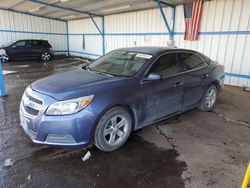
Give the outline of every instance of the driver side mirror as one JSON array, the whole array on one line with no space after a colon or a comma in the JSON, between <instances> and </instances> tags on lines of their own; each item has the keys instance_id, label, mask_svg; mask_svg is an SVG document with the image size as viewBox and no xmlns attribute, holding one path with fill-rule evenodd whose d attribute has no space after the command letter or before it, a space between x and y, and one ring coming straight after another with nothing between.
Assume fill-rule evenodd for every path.
<instances>
[{"instance_id":1,"label":"driver side mirror","mask_svg":"<svg viewBox=\"0 0 250 188\"><path fill-rule=\"evenodd\" d=\"M18 46L14 45L13 44L12 48L16 48Z\"/></svg>"},{"instance_id":2,"label":"driver side mirror","mask_svg":"<svg viewBox=\"0 0 250 188\"><path fill-rule=\"evenodd\" d=\"M92 62L88 60L84 61L84 63L82 65L82 69L86 69Z\"/></svg>"},{"instance_id":3,"label":"driver side mirror","mask_svg":"<svg viewBox=\"0 0 250 188\"><path fill-rule=\"evenodd\" d=\"M150 73L147 78L146 76L144 79L144 81L153 81L162 79L162 76L158 74L154 73Z\"/></svg>"}]
</instances>

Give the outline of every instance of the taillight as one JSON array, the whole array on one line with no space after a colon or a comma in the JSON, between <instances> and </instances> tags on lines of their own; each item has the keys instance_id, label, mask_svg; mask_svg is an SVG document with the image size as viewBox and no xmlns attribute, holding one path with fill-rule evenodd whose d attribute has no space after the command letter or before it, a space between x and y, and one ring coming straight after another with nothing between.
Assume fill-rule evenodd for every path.
<instances>
[{"instance_id":1,"label":"taillight","mask_svg":"<svg viewBox=\"0 0 250 188\"><path fill-rule=\"evenodd\" d=\"M48 43L49 50L53 50L52 46Z\"/></svg>"}]
</instances>

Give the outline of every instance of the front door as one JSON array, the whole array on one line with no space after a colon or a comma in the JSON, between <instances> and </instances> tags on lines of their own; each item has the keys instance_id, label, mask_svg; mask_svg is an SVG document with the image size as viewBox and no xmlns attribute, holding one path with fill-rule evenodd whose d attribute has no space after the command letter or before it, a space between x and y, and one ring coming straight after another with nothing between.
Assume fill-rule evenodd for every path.
<instances>
[{"instance_id":1,"label":"front door","mask_svg":"<svg viewBox=\"0 0 250 188\"><path fill-rule=\"evenodd\" d=\"M17 59L22 57L24 52L26 48L26 41L19 41L15 43L10 47L9 54L9 56L14 59Z\"/></svg>"},{"instance_id":2,"label":"front door","mask_svg":"<svg viewBox=\"0 0 250 188\"><path fill-rule=\"evenodd\" d=\"M177 61L177 57L176 53L167 53L169 54L162 55L152 66L147 74L148 75L151 73L161 75L162 79L153 81L142 81L140 88L141 102L142 106L141 107L140 121L143 122L141 126L144 126L154 122L172 114L174 114L181 110L182 104L182 76L177 74L181 71Z\"/></svg>"},{"instance_id":3,"label":"front door","mask_svg":"<svg viewBox=\"0 0 250 188\"><path fill-rule=\"evenodd\" d=\"M24 41L19 41L15 43L11 46L10 54L8 54L12 57L10 58L18 59L22 58L31 57L32 55L31 47L31 43L30 41L22 40Z\"/></svg>"}]
</instances>

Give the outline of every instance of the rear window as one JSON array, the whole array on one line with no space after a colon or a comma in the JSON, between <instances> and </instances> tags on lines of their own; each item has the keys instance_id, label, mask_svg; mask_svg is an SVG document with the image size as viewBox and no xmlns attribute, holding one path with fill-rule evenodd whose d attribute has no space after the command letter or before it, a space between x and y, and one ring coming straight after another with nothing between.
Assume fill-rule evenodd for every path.
<instances>
[{"instance_id":1,"label":"rear window","mask_svg":"<svg viewBox=\"0 0 250 188\"><path fill-rule=\"evenodd\" d=\"M206 65L204 61L198 56L196 54L190 53L180 53L179 55L181 59L184 66L185 70L190 70L202 67Z\"/></svg>"},{"instance_id":2,"label":"rear window","mask_svg":"<svg viewBox=\"0 0 250 188\"><path fill-rule=\"evenodd\" d=\"M209 63L211 61L210 58L203 54L199 53L199 54L206 63Z\"/></svg>"},{"instance_id":3,"label":"rear window","mask_svg":"<svg viewBox=\"0 0 250 188\"><path fill-rule=\"evenodd\" d=\"M43 44L48 45L49 44L48 41L42 41Z\"/></svg>"}]
</instances>

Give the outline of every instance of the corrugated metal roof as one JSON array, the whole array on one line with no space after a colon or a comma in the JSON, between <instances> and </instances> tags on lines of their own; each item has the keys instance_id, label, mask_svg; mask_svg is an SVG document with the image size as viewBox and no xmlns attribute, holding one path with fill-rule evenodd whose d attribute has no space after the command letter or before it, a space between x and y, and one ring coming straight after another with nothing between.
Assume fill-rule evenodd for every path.
<instances>
[{"instance_id":1,"label":"corrugated metal roof","mask_svg":"<svg viewBox=\"0 0 250 188\"><path fill-rule=\"evenodd\" d=\"M89 14L83 14L83 12L88 13L95 15L106 15L124 12L137 10L157 7L156 0L0 0L0 8L4 9L8 9L40 16L58 19L65 20L71 20L89 17ZM179 4L183 2L183 0L161 0L164 2L175 5Z\"/></svg>"}]
</instances>

